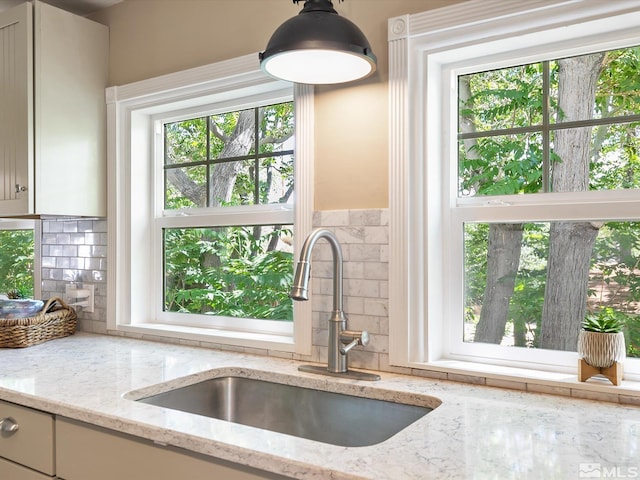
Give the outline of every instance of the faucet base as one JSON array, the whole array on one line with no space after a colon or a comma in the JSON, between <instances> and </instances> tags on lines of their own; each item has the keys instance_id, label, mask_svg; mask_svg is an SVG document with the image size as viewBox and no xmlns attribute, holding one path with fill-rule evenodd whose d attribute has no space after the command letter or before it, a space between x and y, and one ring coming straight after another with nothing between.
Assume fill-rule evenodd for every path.
<instances>
[{"instance_id":1,"label":"faucet base","mask_svg":"<svg viewBox=\"0 0 640 480\"><path fill-rule=\"evenodd\" d=\"M312 365L303 365L298 368L299 371L310 373L326 375L336 377L368 381L376 381L382 378L378 375L359 371L349 370L346 372L341 373L329 371L326 366Z\"/></svg>"}]
</instances>

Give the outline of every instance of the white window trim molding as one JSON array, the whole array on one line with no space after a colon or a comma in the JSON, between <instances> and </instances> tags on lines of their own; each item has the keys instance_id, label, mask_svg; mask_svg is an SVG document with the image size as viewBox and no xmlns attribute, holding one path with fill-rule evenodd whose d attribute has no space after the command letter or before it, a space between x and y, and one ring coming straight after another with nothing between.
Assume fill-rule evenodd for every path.
<instances>
[{"instance_id":1,"label":"white window trim molding","mask_svg":"<svg viewBox=\"0 0 640 480\"><path fill-rule=\"evenodd\" d=\"M443 261L442 248L424 249L424 245L439 245L440 230L451 228L442 222L428 229L424 218L443 220L442 190L427 182L431 177L446 178L439 161L424 161L429 158L438 158L447 147L442 142L448 126L440 124L441 113L447 106L438 88L423 89L423 74L428 84L439 86L441 69L435 59L440 52L478 46L477 56L489 53L481 49L490 42L508 38L510 42L518 42L514 37L532 35L554 28L563 28L571 36L571 26L625 14L636 15L640 10L640 0L615 0L604 2L597 0L524 0L506 3L502 0L472 0L448 7L389 19L388 30L389 52L390 156L390 246L390 292L389 317L390 365L498 378L530 378L543 383L564 380L574 383L575 374L549 373L473 363L450 361L443 357L442 325L427 332L427 321L431 318L442 319L447 312L442 303L447 268ZM580 388L591 388L583 383Z\"/></svg>"},{"instance_id":2,"label":"white window trim molding","mask_svg":"<svg viewBox=\"0 0 640 480\"><path fill-rule=\"evenodd\" d=\"M179 326L155 323L149 314L154 296L150 288L133 288L145 285L145 278L152 274L151 260L145 263L133 258L130 244L137 241L151 246L150 228L142 229L137 226L142 221L147 222L150 217L149 209L153 209L151 158L153 151L153 116L169 109L191 111L203 109L203 105L219 105L245 92L247 97L259 96L292 89L291 83L271 79L260 70L257 53L121 86L108 87L106 91L107 110L108 166L108 255L110 262L107 286L107 329L111 331L164 337L289 352L305 355L311 354L312 319L310 302L295 302L294 307L294 332L292 337ZM312 229L314 138L314 109L313 86L295 84L293 88L296 120L295 225L294 255L298 253L304 239ZM137 198L147 198L146 205L134 210L129 205ZM142 174L146 181L135 182Z\"/></svg>"}]
</instances>

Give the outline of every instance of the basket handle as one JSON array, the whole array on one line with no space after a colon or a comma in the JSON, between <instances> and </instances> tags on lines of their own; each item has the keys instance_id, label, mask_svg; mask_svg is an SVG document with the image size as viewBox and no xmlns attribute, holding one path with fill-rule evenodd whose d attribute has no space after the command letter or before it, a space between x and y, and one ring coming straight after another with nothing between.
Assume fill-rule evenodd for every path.
<instances>
[{"instance_id":1,"label":"basket handle","mask_svg":"<svg viewBox=\"0 0 640 480\"><path fill-rule=\"evenodd\" d=\"M60 306L66 309L70 309L71 308L62 298L58 297L50 297L46 302L41 311L45 313L47 313L54 307L56 302L60 304Z\"/></svg>"}]
</instances>

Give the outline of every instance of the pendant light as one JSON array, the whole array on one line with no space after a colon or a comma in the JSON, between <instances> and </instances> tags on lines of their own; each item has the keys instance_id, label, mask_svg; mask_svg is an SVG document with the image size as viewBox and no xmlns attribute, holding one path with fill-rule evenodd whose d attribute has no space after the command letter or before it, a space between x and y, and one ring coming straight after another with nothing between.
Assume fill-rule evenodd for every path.
<instances>
[{"instance_id":1,"label":"pendant light","mask_svg":"<svg viewBox=\"0 0 640 480\"><path fill-rule=\"evenodd\" d=\"M298 15L284 22L273 34L264 52L259 54L261 68L268 74L277 78L297 83L312 84L334 84L347 82L363 78L373 73L376 68L376 58L364 34L354 23L339 15L334 8L331 0L306 0L303 8ZM292 0L295 4L303 0Z\"/></svg>"}]
</instances>

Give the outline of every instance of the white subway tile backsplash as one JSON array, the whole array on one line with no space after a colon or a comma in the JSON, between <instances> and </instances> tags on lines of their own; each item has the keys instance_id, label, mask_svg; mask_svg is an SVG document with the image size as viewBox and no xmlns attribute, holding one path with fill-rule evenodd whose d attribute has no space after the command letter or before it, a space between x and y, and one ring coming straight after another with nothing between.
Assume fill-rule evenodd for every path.
<instances>
[{"instance_id":1,"label":"white subway tile backsplash","mask_svg":"<svg viewBox=\"0 0 640 480\"><path fill-rule=\"evenodd\" d=\"M373 298L379 298L380 294L380 283L378 280L360 279L344 279L344 295Z\"/></svg>"},{"instance_id":2,"label":"white subway tile backsplash","mask_svg":"<svg viewBox=\"0 0 640 480\"><path fill-rule=\"evenodd\" d=\"M331 261L319 260L313 259L312 268L314 278L332 278L333 272L333 264Z\"/></svg>"},{"instance_id":3,"label":"white subway tile backsplash","mask_svg":"<svg viewBox=\"0 0 640 480\"><path fill-rule=\"evenodd\" d=\"M353 227L351 226L349 227L334 228L334 232L341 245L360 244L364 243L365 239L365 227Z\"/></svg>"},{"instance_id":4,"label":"white subway tile backsplash","mask_svg":"<svg viewBox=\"0 0 640 480\"><path fill-rule=\"evenodd\" d=\"M388 302L386 299L378 298L367 298L363 300L363 313L366 315L385 317L389 316L388 315Z\"/></svg>"},{"instance_id":5,"label":"white subway tile backsplash","mask_svg":"<svg viewBox=\"0 0 640 480\"><path fill-rule=\"evenodd\" d=\"M365 228L365 242L368 244L373 244L388 245L388 228L385 226L369 226Z\"/></svg>"},{"instance_id":6,"label":"white subway tile backsplash","mask_svg":"<svg viewBox=\"0 0 640 480\"><path fill-rule=\"evenodd\" d=\"M65 297L65 286L71 282L91 283L95 285L95 309L93 313L83 312L82 307L77 308L79 329L99 333L106 333L106 308L107 304L106 289L106 244L107 236L105 220L78 219L47 219L42 221L42 298L58 296L68 301Z\"/></svg>"},{"instance_id":7,"label":"white subway tile backsplash","mask_svg":"<svg viewBox=\"0 0 640 480\"><path fill-rule=\"evenodd\" d=\"M76 257L67 258L69 259L68 267L65 268L69 268L78 270L86 268L85 265L85 259Z\"/></svg>"},{"instance_id":8,"label":"white subway tile backsplash","mask_svg":"<svg viewBox=\"0 0 640 480\"><path fill-rule=\"evenodd\" d=\"M364 298L358 297L352 297L348 296L343 299L344 310L349 313L350 318L353 318L354 315L364 315Z\"/></svg>"},{"instance_id":9,"label":"white subway tile backsplash","mask_svg":"<svg viewBox=\"0 0 640 480\"><path fill-rule=\"evenodd\" d=\"M345 249L343 245L343 249L347 251L349 260L354 261L373 261L380 262L380 253L381 249L379 244L372 245L366 244L347 244Z\"/></svg>"},{"instance_id":10,"label":"white subway tile backsplash","mask_svg":"<svg viewBox=\"0 0 640 480\"><path fill-rule=\"evenodd\" d=\"M41 240L42 245L49 245L56 244L57 242L57 235L52 233L43 233Z\"/></svg>"},{"instance_id":11,"label":"white subway tile backsplash","mask_svg":"<svg viewBox=\"0 0 640 480\"><path fill-rule=\"evenodd\" d=\"M73 257L78 256L78 253L79 249L83 246L71 245L63 245L62 248L62 252L63 256L69 257Z\"/></svg>"},{"instance_id":12,"label":"white subway tile backsplash","mask_svg":"<svg viewBox=\"0 0 640 480\"><path fill-rule=\"evenodd\" d=\"M76 220L71 220L67 221L63 221L63 232L77 232L78 230L78 224Z\"/></svg>"},{"instance_id":13,"label":"white subway tile backsplash","mask_svg":"<svg viewBox=\"0 0 640 480\"><path fill-rule=\"evenodd\" d=\"M74 233L69 235L69 240L71 244L78 245L82 245L86 243L93 243L93 241L89 241L85 238L85 234L83 233Z\"/></svg>"},{"instance_id":14,"label":"white subway tile backsplash","mask_svg":"<svg viewBox=\"0 0 640 480\"><path fill-rule=\"evenodd\" d=\"M346 279L361 279L366 278L366 268L364 263L360 262L346 262L343 266L343 277Z\"/></svg>"},{"instance_id":15,"label":"white subway tile backsplash","mask_svg":"<svg viewBox=\"0 0 640 480\"><path fill-rule=\"evenodd\" d=\"M349 210L349 225L355 226L356 225L381 225L382 210L378 209L371 209L367 210Z\"/></svg>"},{"instance_id":16,"label":"white subway tile backsplash","mask_svg":"<svg viewBox=\"0 0 640 480\"><path fill-rule=\"evenodd\" d=\"M331 312L333 302L331 293L325 295L321 294L315 294L315 293L309 296L312 303L312 310L315 312Z\"/></svg>"},{"instance_id":17,"label":"white subway tile backsplash","mask_svg":"<svg viewBox=\"0 0 640 480\"><path fill-rule=\"evenodd\" d=\"M55 268L62 269L69 269L70 267L70 258L68 257L57 257L56 260L55 264Z\"/></svg>"},{"instance_id":18,"label":"white subway tile backsplash","mask_svg":"<svg viewBox=\"0 0 640 480\"><path fill-rule=\"evenodd\" d=\"M322 211L314 212L313 224L315 228L325 227L329 227L346 226L350 225L349 220L349 210L334 210L332 211Z\"/></svg>"},{"instance_id":19,"label":"white subway tile backsplash","mask_svg":"<svg viewBox=\"0 0 640 480\"><path fill-rule=\"evenodd\" d=\"M41 264L42 268L55 268L56 266L56 257L43 256L41 260Z\"/></svg>"},{"instance_id":20,"label":"white subway tile backsplash","mask_svg":"<svg viewBox=\"0 0 640 480\"><path fill-rule=\"evenodd\" d=\"M387 280L389 273L388 264L380 262L367 262L363 264L364 270L364 277L362 278L381 280Z\"/></svg>"},{"instance_id":21,"label":"white subway tile backsplash","mask_svg":"<svg viewBox=\"0 0 640 480\"><path fill-rule=\"evenodd\" d=\"M63 226L62 222L43 221L42 227L43 233L53 233L62 232L63 230Z\"/></svg>"},{"instance_id":22,"label":"white subway tile backsplash","mask_svg":"<svg viewBox=\"0 0 640 480\"><path fill-rule=\"evenodd\" d=\"M80 232L91 232L95 231L95 230L102 231L106 231L106 224L104 228L105 229L101 229L97 228L94 230L94 225L94 221L90 220L79 220L77 224L77 231Z\"/></svg>"}]
</instances>

